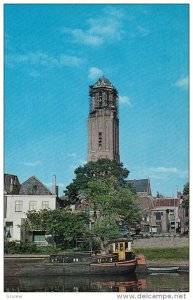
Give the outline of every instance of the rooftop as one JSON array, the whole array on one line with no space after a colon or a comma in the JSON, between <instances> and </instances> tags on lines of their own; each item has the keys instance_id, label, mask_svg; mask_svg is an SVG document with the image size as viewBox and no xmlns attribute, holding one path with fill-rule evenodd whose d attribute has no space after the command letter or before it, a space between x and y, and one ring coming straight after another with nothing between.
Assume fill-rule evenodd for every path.
<instances>
[{"instance_id":1,"label":"rooftop","mask_svg":"<svg viewBox=\"0 0 193 300\"><path fill-rule=\"evenodd\" d=\"M48 188L38 179L34 176L31 177L23 183L21 184L20 193L18 194L23 195L50 195L52 194Z\"/></svg>"},{"instance_id":2,"label":"rooftop","mask_svg":"<svg viewBox=\"0 0 193 300\"><path fill-rule=\"evenodd\" d=\"M98 79L98 80L93 86L93 88L102 87L106 86L104 87L110 87L115 89L115 88L109 80L103 76L102 77Z\"/></svg>"},{"instance_id":3,"label":"rooftop","mask_svg":"<svg viewBox=\"0 0 193 300\"><path fill-rule=\"evenodd\" d=\"M126 181L129 186L133 189L134 189L136 193L146 193L150 195L151 195L151 193L150 180L148 179L137 179L139 180L134 179L132 180L128 180Z\"/></svg>"},{"instance_id":4,"label":"rooftop","mask_svg":"<svg viewBox=\"0 0 193 300\"><path fill-rule=\"evenodd\" d=\"M4 174L4 191L8 194L19 194L20 187L20 183L17 176L12 174Z\"/></svg>"},{"instance_id":5,"label":"rooftop","mask_svg":"<svg viewBox=\"0 0 193 300\"><path fill-rule=\"evenodd\" d=\"M178 206L180 203L180 199L176 198L157 198L153 201L155 201L155 205L156 207L167 206Z\"/></svg>"}]
</instances>

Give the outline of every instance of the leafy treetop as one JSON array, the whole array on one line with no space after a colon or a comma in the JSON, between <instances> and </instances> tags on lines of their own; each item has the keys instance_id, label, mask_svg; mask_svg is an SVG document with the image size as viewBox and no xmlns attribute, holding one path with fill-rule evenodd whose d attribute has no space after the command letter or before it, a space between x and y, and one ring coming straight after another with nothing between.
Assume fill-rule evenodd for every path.
<instances>
[{"instance_id":1,"label":"leafy treetop","mask_svg":"<svg viewBox=\"0 0 193 300\"><path fill-rule=\"evenodd\" d=\"M104 248L108 241L113 238L122 236L119 223L122 222L127 223L128 226L138 221L139 217L139 211L138 207L136 203L136 195L128 187L120 186L117 179L113 176L104 178L93 179L88 182L88 186L82 193L86 199L89 199L89 204L93 221L93 225L91 233L100 240L101 244L101 248Z\"/></svg>"},{"instance_id":2,"label":"leafy treetop","mask_svg":"<svg viewBox=\"0 0 193 300\"><path fill-rule=\"evenodd\" d=\"M113 176L117 179L119 183L123 185L125 180L129 174L129 171L125 168L123 167L123 163L117 163L116 161L107 159L99 159L98 161L94 162L91 161L86 164L83 166L79 166L74 172L76 176L72 183L69 184L66 188L65 193L69 198L72 203L78 201L78 198L80 191L86 189L88 186L88 182L93 179L103 179L108 177Z\"/></svg>"}]
</instances>

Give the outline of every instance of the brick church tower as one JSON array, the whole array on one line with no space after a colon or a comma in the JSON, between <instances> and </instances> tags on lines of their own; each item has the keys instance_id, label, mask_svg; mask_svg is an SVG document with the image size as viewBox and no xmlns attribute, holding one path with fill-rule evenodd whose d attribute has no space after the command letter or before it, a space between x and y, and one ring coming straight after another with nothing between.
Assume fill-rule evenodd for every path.
<instances>
[{"instance_id":1,"label":"brick church tower","mask_svg":"<svg viewBox=\"0 0 193 300\"><path fill-rule=\"evenodd\" d=\"M90 99L90 107L88 119L88 161L96 161L100 158L106 158L120 162L119 151L119 128L118 105L118 93L116 89L106 77L101 77L96 83L95 85L91 86L89 91Z\"/></svg>"}]
</instances>

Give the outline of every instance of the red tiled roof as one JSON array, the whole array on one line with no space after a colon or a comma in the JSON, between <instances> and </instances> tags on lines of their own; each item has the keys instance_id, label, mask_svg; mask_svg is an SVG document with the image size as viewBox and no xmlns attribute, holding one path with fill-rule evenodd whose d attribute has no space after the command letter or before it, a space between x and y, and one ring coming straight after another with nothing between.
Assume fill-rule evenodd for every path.
<instances>
[{"instance_id":1,"label":"red tiled roof","mask_svg":"<svg viewBox=\"0 0 193 300\"><path fill-rule=\"evenodd\" d=\"M179 204L179 200L181 199L175 198L176 199L172 198L156 198L155 201L155 205L156 207L163 206L178 206Z\"/></svg>"}]
</instances>

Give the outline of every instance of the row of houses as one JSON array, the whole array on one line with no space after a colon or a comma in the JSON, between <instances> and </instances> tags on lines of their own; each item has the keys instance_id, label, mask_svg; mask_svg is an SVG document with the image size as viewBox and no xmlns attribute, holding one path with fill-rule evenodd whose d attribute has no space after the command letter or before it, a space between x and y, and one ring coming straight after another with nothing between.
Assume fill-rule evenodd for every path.
<instances>
[{"instance_id":1,"label":"row of houses","mask_svg":"<svg viewBox=\"0 0 193 300\"><path fill-rule=\"evenodd\" d=\"M58 188L56 184L56 178L54 175L52 191L51 191L37 178L33 176L21 184L17 176L9 174L4 174L4 217L5 239L9 241L13 240L20 241L23 239L21 231L19 227L27 216L27 212L35 210L37 211L41 209L49 209L53 210L65 207L66 196L58 197ZM138 205L141 211L142 217L140 225L140 230L145 233L155 234L158 233L183 233L188 231L189 221L187 213L183 207L183 199L182 195L178 193L178 197L174 198L159 196L155 198L152 196L150 183L150 179L142 179L138 180L128 180L126 184L137 193L137 199ZM30 241L38 242L45 239L45 235L40 232L33 232L30 236ZM84 211L88 204L83 201L71 207L72 211Z\"/></svg>"},{"instance_id":2,"label":"row of houses","mask_svg":"<svg viewBox=\"0 0 193 300\"><path fill-rule=\"evenodd\" d=\"M136 192L138 196L138 204L142 212L141 229L143 232L152 234L169 233L177 234L178 233L182 234L184 233L188 233L189 229L189 220L188 211L184 209L183 202L183 196L179 191L175 197L165 197L158 194L157 197L152 197L151 191L150 180L148 179L141 179L139 180L129 180L128 183Z\"/></svg>"},{"instance_id":3,"label":"row of houses","mask_svg":"<svg viewBox=\"0 0 193 300\"><path fill-rule=\"evenodd\" d=\"M157 197L152 197L150 183L150 179L143 179L141 180L130 180L129 183L134 189L137 193L138 197L138 203L142 213L141 228L142 232L147 232L152 234L161 233L171 233L175 234L179 233L183 234L189 232L189 220L188 211L184 209L183 202L183 196L180 192L174 197L165 197L158 194Z\"/></svg>"}]
</instances>

